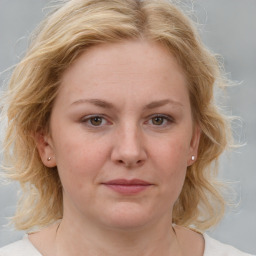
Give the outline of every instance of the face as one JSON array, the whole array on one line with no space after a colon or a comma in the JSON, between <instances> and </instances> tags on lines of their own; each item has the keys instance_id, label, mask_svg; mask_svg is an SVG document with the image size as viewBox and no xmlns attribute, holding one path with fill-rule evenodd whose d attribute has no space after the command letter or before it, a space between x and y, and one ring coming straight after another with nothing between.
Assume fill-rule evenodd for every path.
<instances>
[{"instance_id":1,"label":"face","mask_svg":"<svg viewBox=\"0 0 256 256\"><path fill-rule=\"evenodd\" d=\"M42 160L47 167L57 166L60 178L63 186L64 206L64 218L74 218L110 228L132 228L150 225L160 220L170 222L172 218L172 208L181 191L186 173L187 166L192 164L191 155L196 155L199 138L199 131L193 125L189 96L183 71L174 58L165 48L155 43L144 41L129 41L115 44L105 44L91 48L77 59L75 63L64 72L59 92L53 108L50 123L50 134L44 136L44 140L38 147ZM48 156L52 159L47 161Z\"/></svg>"}]
</instances>

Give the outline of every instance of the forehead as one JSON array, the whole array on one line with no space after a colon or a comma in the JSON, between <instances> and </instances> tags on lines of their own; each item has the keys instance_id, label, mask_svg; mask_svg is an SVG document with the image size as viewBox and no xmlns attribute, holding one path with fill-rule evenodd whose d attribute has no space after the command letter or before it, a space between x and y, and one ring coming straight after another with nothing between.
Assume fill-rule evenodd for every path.
<instances>
[{"instance_id":1,"label":"forehead","mask_svg":"<svg viewBox=\"0 0 256 256\"><path fill-rule=\"evenodd\" d=\"M122 67L126 68L135 69L140 67L140 66L144 67L144 70L152 70L150 69L159 70L157 69L165 70L170 68L170 66L175 67L180 73L184 73L182 69L178 64L175 58L171 53L166 47L159 43L143 39L138 39L136 40L131 40L123 41L116 43L105 43L97 45L87 48L83 54L64 72L64 78L68 77L68 73L72 72L76 69L78 71L80 65L80 69L86 66L86 70L90 69L90 73L97 68L103 67L104 70L110 64L114 65L115 64L119 65L120 71Z\"/></svg>"},{"instance_id":2,"label":"forehead","mask_svg":"<svg viewBox=\"0 0 256 256\"><path fill-rule=\"evenodd\" d=\"M61 86L59 94L64 94L68 95L68 100L73 101L77 100L77 97L88 96L96 98L99 96L106 97L111 97L121 93L125 94L125 98L130 97L136 98L136 96L142 94L146 97L154 98L158 93L160 98L172 89L172 94L179 98L178 94L180 93L184 101L184 89L186 86L186 79L183 71L172 54L165 48L161 44L144 40L135 40L133 41L126 41L118 43L108 43L94 46L86 50L63 74Z\"/></svg>"}]
</instances>

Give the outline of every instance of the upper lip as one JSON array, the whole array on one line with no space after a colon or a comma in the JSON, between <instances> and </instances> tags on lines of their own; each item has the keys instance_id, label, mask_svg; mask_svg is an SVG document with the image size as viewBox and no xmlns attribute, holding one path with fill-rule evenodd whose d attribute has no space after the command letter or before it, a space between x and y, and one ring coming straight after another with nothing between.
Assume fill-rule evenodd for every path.
<instances>
[{"instance_id":1,"label":"upper lip","mask_svg":"<svg viewBox=\"0 0 256 256\"><path fill-rule=\"evenodd\" d=\"M153 184L146 181L138 179L130 179L132 180L124 179L113 179L115 180L106 181L108 182L103 182L103 184L108 185L122 185L126 186L137 185L144 185L144 186L148 185L152 185Z\"/></svg>"}]
</instances>

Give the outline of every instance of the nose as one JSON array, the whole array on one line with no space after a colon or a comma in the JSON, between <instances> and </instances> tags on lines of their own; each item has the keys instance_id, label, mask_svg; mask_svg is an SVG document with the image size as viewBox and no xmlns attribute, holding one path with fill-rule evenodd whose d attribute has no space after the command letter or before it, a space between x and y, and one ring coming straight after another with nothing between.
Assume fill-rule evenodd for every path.
<instances>
[{"instance_id":1,"label":"nose","mask_svg":"<svg viewBox=\"0 0 256 256\"><path fill-rule=\"evenodd\" d=\"M142 166L145 162L147 158L147 154L144 145L143 140L143 136L139 128L134 126L134 127L128 126L130 127L124 127L119 130L116 135L113 149L111 155L111 160L117 164L128 168L132 168Z\"/></svg>"}]
</instances>

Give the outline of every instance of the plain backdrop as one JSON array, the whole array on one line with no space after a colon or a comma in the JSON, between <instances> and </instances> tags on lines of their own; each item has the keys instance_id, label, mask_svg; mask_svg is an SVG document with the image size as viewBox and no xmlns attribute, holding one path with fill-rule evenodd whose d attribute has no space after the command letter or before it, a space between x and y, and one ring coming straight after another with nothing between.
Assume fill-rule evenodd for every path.
<instances>
[{"instance_id":1,"label":"plain backdrop","mask_svg":"<svg viewBox=\"0 0 256 256\"><path fill-rule=\"evenodd\" d=\"M250 253L256 254L256 81L256 0L194 0L194 12L198 18L200 33L204 42L210 50L223 56L223 62L228 78L242 83L241 85L229 88L227 92L228 97L225 103L227 113L241 117L241 121L235 124L235 137L237 141L246 145L232 152L228 156L222 158L220 176L224 180L230 182L236 190L238 206L228 210L222 222L215 228L209 231L210 235L226 243L230 243L240 249ZM0 0L0 72L17 63L24 54L30 33L44 16L47 11L44 7L50 2L46 0ZM14 213L17 196L18 184L11 184L7 186L0 184L0 247L21 238L24 233L20 231L15 231L6 226L9 217ZM1 74L0 83L3 84L6 74Z\"/></svg>"}]
</instances>

